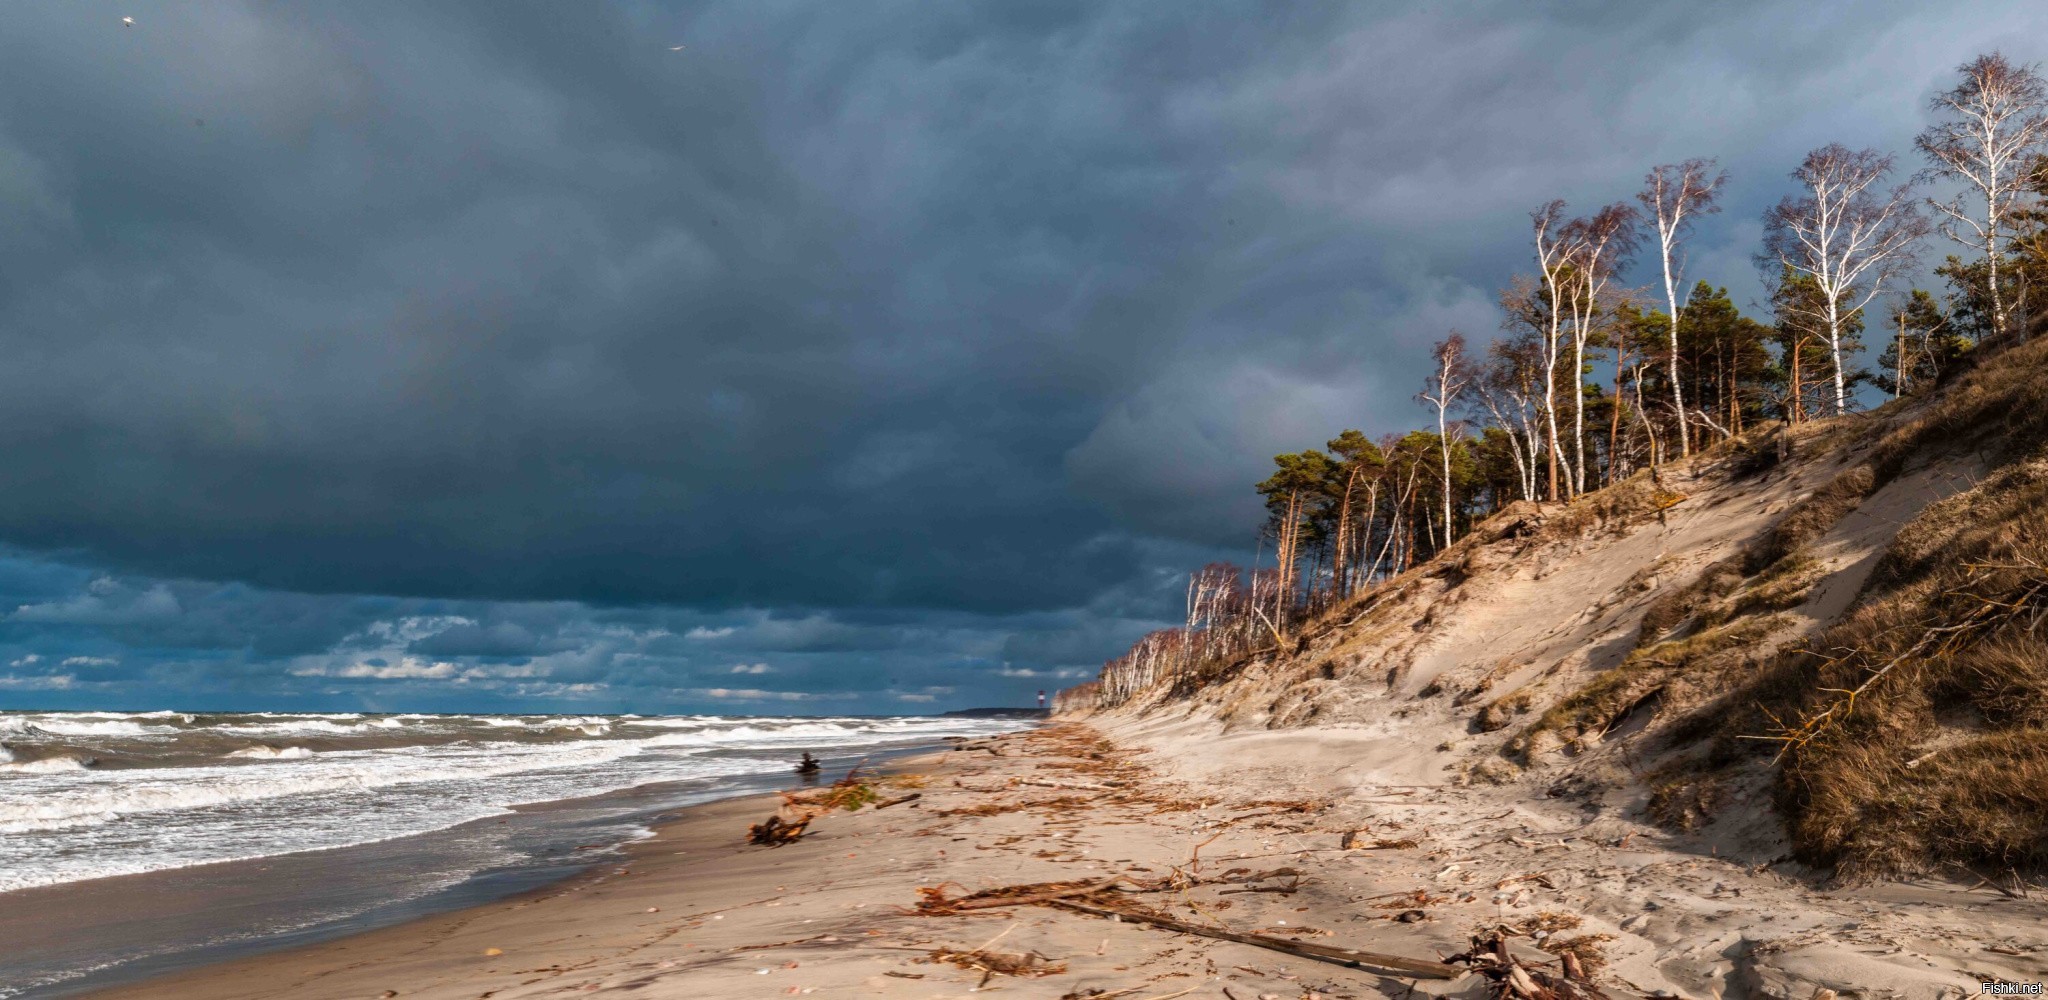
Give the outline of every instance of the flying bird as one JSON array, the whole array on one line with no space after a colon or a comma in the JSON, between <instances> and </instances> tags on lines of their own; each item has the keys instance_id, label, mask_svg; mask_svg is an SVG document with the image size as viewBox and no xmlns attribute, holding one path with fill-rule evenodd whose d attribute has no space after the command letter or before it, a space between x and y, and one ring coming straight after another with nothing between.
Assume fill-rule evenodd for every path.
<instances>
[{"instance_id":1,"label":"flying bird","mask_svg":"<svg viewBox=\"0 0 2048 1000\"><path fill-rule=\"evenodd\" d=\"M676 51L682 51L686 46L680 45L669 47L669 51L675 52Z\"/></svg>"},{"instance_id":2,"label":"flying bird","mask_svg":"<svg viewBox=\"0 0 2048 1000\"><path fill-rule=\"evenodd\" d=\"M127 27L131 28L135 26L135 22L133 16L124 16L120 19L125 28Z\"/></svg>"}]
</instances>

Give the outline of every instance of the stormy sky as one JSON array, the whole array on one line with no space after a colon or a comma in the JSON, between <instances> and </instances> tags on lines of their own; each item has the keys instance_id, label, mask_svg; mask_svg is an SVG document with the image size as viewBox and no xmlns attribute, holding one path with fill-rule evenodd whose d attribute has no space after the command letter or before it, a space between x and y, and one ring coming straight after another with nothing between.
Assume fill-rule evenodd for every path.
<instances>
[{"instance_id":1,"label":"stormy sky","mask_svg":"<svg viewBox=\"0 0 2048 1000\"><path fill-rule=\"evenodd\" d=\"M1411 426L1428 344L1452 328L1492 336L1494 291L1526 263L1527 211L1554 196L1583 208L1631 196L1652 163L1717 155L1733 174L1725 212L1700 228L1690 270L1753 305L1759 217L1805 150L1830 141L1908 153L1927 98L1981 50L2041 59L2048 9L2036 3L1598 4L943 3L325 3L248 0L127 7L91 2L0 5L0 707L892 712L1013 703L1076 680L1178 610L1180 574L1210 558L1248 559L1259 512L1249 489L1274 452L1318 444L1346 426L1381 433Z\"/></svg>"}]
</instances>

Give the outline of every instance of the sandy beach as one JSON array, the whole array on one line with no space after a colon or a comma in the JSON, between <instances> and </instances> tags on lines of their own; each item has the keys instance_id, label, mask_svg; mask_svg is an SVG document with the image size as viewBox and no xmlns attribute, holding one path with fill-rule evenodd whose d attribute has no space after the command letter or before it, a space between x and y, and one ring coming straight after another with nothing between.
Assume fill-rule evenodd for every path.
<instances>
[{"instance_id":1,"label":"sandy beach","mask_svg":"<svg viewBox=\"0 0 2048 1000\"><path fill-rule=\"evenodd\" d=\"M1216 874L1232 868L1285 869L1298 850L1289 806L1267 806L1265 819L1212 830L1214 811L1139 779L1144 769L1107 753L1089 730L1065 726L970 744L977 748L911 759L887 785L922 797L897 807L822 814L798 843L774 848L745 845L745 830L781 803L757 797L701 805L629 851L630 860L523 897L309 947L267 954L97 993L94 998L496 998L619 993L650 997L808 995L951 997L1000 987L1027 996L1161 995L1255 996L1317 987L1336 997L1407 989L1386 976L1039 906L989 908L947 916L914 915L920 887L940 887L955 897L984 888L1125 874L1157 878L1177 867ZM1370 932L1321 938L1324 913L1305 915L1308 889L1215 896L1211 889L1182 901L1180 913L1226 915L1230 924L1341 944L1354 941L1430 959L1463 943L1448 923L1401 924L1374 910ZM987 972L1026 955L1023 977ZM1284 872L1257 884L1280 889L1299 880ZM952 963L933 957L949 953L968 955Z\"/></svg>"},{"instance_id":2,"label":"sandy beach","mask_svg":"<svg viewBox=\"0 0 2048 1000\"><path fill-rule=\"evenodd\" d=\"M746 830L783 803L761 796L701 805L631 849L628 861L519 898L304 948L266 954L90 995L98 1000L415 997L472 1000L592 994L649 997L881 996L937 999L999 990L1030 997L1224 998L1491 996L1496 986L1482 974L1442 980L1363 962L1356 967L1097 915L1089 905L1132 907L1207 928L1427 962L1456 957L1480 931L1504 932L1506 947L1530 970L1559 969L1568 951L1608 996L1780 996L1795 982L1832 981L1867 995L1933 996L1965 990L1967 973L2038 976L2048 944L2048 905L1959 886L1907 885L1860 893L1825 891L1778 873L1668 846L1652 831L1571 822L1568 808L1503 805L1482 814L1473 789L1344 786L1344 747L1323 739L1287 754L1278 735L1202 738L1212 746L1196 755L1170 730L1111 741L1087 725L1058 724L909 760L876 793L908 802L818 815L801 841L777 848L746 845ZM1115 876L1121 881L1072 905L961 898L1010 886L1037 896ZM1169 762L1199 756L1211 770L1175 770Z\"/></svg>"}]
</instances>

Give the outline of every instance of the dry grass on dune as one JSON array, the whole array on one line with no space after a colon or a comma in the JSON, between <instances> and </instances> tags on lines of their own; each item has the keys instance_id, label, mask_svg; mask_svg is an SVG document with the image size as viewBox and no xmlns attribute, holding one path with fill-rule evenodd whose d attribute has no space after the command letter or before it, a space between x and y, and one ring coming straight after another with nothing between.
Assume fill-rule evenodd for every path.
<instances>
[{"instance_id":1,"label":"dry grass on dune","mask_svg":"<svg viewBox=\"0 0 2048 1000\"><path fill-rule=\"evenodd\" d=\"M1711 821L1730 800L1729 783L1719 774L1697 772L1688 766L1680 766L1651 776L1651 788L1646 807L1650 818L1659 825L1667 829L1689 832L1699 829Z\"/></svg>"},{"instance_id":2,"label":"dry grass on dune","mask_svg":"<svg viewBox=\"0 0 2048 1000\"><path fill-rule=\"evenodd\" d=\"M1908 875L1957 865L2004 870L2048 868L2048 570L2048 342L1993 356L1925 403L1881 415L1859 433L1877 438L1871 454L1798 502L1763 537L1650 602L1631 656L1545 709L1529 701L1489 706L1494 724L1531 710L1538 718L1502 749L1525 763L1548 748L1601 735L1649 705L1662 715L1706 702L1661 731L1669 747L1709 740L1717 747L1709 759L1675 762L1652 780L1649 810L1665 826L1688 830L1708 821L1724 801L1730 766L1764 755L1780 762L1777 797L1798 853L1851 879ZM1812 544L1915 462L1956 457L1973 449L2002 467L1976 488L1926 507L1892 541L1850 613L1818 636L1757 664L1751 651L1785 622L1773 613L1802 604L1825 573L1811 555ZM1734 686L1733 696L1688 697Z\"/></svg>"},{"instance_id":3,"label":"dry grass on dune","mask_svg":"<svg viewBox=\"0 0 2048 1000\"><path fill-rule=\"evenodd\" d=\"M1924 406L1882 433L1870 461L1880 485L1898 476L1915 457L1929 452L1952 455L1967 449L1982 449L1993 462L2004 462L2032 454L2048 440L2048 337L1990 355L1950 384L1940 387Z\"/></svg>"},{"instance_id":4,"label":"dry grass on dune","mask_svg":"<svg viewBox=\"0 0 2048 1000\"><path fill-rule=\"evenodd\" d=\"M1802 603L1821 575L1806 549L1861 503L1875 489L1875 477L1867 464L1851 467L1792 507L1765 536L1750 546L1707 567L1688 585L1671 589L1651 602L1642 616L1637 642L1640 649L1673 638L1684 628L1712 629L1746 616L1790 609Z\"/></svg>"},{"instance_id":5,"label":"dry grass on dune","mask_svg":"<svg viewBox=\"0 0 2048 1000\"><path fill-rule=\"evenodd\" d=\"M1543 540L1560 541L1585 537L1598 530L1621 531L1640 523L1645 518L1669 509L1684 501L1687 497L1668 488L1645 468L1612 485L1586 493L1545 518L1539 531Z\"/></svg>"},{"instance_id":6,"label":"dry grass on dune","mask_svg":"<svg viewBox=\"0 0 2048 1000\"><path fill-rule=\"evenodd\" d=\"M1675 695L1679 686L1718 688L1717 680L1739 666L1747 650L1781 625L1776 617L1752 617L1732 622L1680 639L1657 643L1634 651L1619 665L1603 672L1544 711L1527 729L1510 739L1503 749L1508 756L1526 761L1558 744L1571 744L1607 733L1636 711ZM1695 702L1702 700L1696 695L1673 700Z\"/></svg>"},{"instance_id":7,"label":"dry grass on dune","mask_svg":"<svg viewBox=\"0 0 2048 1000\"><path fill-rule=\"evenodd\" d=\"M1709 569L1692 586L1661 599L1645 617L1646 637L1749 607L1782 606L1811 586L1800 563L1805 547L1877 489L1926 457L1951 458L1972 448L2003 465L1976 488L1927 506L1896 535L1849 613L1817 637L1774 656L1752 680L1671 728L1672 743L1714 740L1710 769L1680 765L1661 777L1650 807L1668 826L1691 827L1713 806L1720 768L1762 755L1781 761L1777 798L1798 854L1849 879L1903 876L1959 865L2003 870L2048 868L2048 599L2048 352L2048 343L2035 343L1991 357L1922 405L1881 417L1869 461L1846 470L1795 508L1754 548Z\"/></svg>"},{"instance_id":8,"label":"dry grass on dune","mask_svg":"<svg viewBox=\"0 0 2048 1000\"><path fill-rule=\"evenodd\" d=\"M1738 590L1748 576L1742 569L1746 556L1739 553L1710 565L1691 582L1683 586L1668 588L1648 605L1641 617L1636 647L1644 648L1668 639L1678 628L1699 616L1711 605Z\"/></svg>"},{"instance_id":9,"label":"dry grass on dune","mask_svg":"<svg viewBox=\"0 0 2048 1000\"><path fill-rule=\"evenodd\" d=\"M1779 796L1797 849L1809 861L1837 865L1846 878L1902 876L1956 864L2004 869L2048 867L2048 631L2048 460L2009 464L1974 489L1932 505L1900 531L1853 612L1804 647L1782 655L1736 700L1723 735L1777 734L1781 741L1749 741L1769 750L1785 749Z\"/></svg>"}]
</instances>

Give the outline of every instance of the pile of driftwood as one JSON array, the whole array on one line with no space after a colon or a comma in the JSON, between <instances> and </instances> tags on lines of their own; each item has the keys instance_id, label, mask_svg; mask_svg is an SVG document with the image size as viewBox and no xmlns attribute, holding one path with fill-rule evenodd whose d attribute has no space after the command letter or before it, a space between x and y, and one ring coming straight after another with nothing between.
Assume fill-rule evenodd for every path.
<instances>
[{"instance_id":1,"label":"pile of driftwood","mask_svg":"<svg viewBox=\"0 0 2048 1000\"><path fill-rule=\"evenodd\" d=\"M1510 935L1504 928L1497 928L1487 934L1472 936L1470 949L1446 961L1462 963L1493 982L1496 996L1502 1000L1610 1000L1609 996L1595 987L1575 952L1565 951L1559 957L1559 973L1553 973L1539 965L1525 964L1510 952L1507 942Z\"/></svg>"},{"instance_id":2,"label":"pile of driftwood","mask_svg":"<svg viewBox=\"0 0 2048 1000\"><path fill-rule=\"evenodd\" d=\"M765 821L749 827L749 844L779 847L801 839L812 820L834 810L854 811L866 806L881 809L922 799L922 792L914 792L894 798L883 799L877 785L862 775L858 764L843 777L826 788L808 793L782 792L783 807Z\"/></svg>"},{"instance_id":3,"label":"pile of driftwood","mask_svg":"<svg viewBox=\"0 0 2048 1000\"><path fill-rule=\"evenodd\" d=\"M1294 956L1353 967L1392 972L1409 977L1454 979L1466 974L1466 969L1444 962L1324 945L1188 922L1129 901L1127 894L1181 890L1196 884L1246 885L1285 876L1294 877L1287 886L1253 887L1253 891L1292 891L1300 885L1299 873L1292 868L1254 873L1240 868L1214 879L1198 879L1178 869L1165 878L1148 880L1119 876L1087 881L1026 884L984 890L957 897L946 896L946 885L919 888L919 904L904 912L926 916L943 916L1005 907L1040 905L1254 946Z\"/></svg>"},{"instance_id":4,"label":"pile of driftwood","mask_svg":"<svg viewBox=\"0 0 2048 1000\"><path fill-rule=\"evenodd\" d=\"M1584 960L1573 949L1544 946L1559 955L1555 962L1529 963L1509 951L1508 939L1531 934L1534 929L1553 931L1577 924L1553 923L1547 918L1528 927L1500 926L1472 938L1469 951L1440 960L1428 959L1313 943L1184 920L1140 904L1135 898L1149 893L1178 892L1200 885L1230 885L1221 892L1296 892L1304 883L1297 868L1280 868L1263 871L1235 868L1216 876L1203 876L1177 866L1164 878L1146 879L1124 875L1077 881L1017 884L949 896L953 883L918 888L918 903L902 912L912 915L940 917L1026 906L1042 906L1253 946L1302 958L1414 978L1455 979L1475 972L1492 982L1498 1000L1611 1000L1592 983L1587 964L1599 965L1597 950ZM1403 899L1391 905L1400 906L1414 900Z\"/></svg>"}]
</instances>

